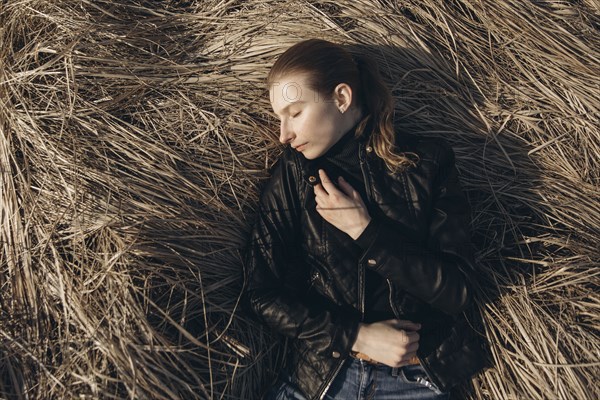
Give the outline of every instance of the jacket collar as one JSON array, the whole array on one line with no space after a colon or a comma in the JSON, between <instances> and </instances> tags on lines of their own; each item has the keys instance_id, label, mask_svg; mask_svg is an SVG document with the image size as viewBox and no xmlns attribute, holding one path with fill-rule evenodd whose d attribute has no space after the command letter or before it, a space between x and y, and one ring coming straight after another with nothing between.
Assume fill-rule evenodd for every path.
<instances>
[{"instance_id":1,"label":"jacket collar","mask_svg":"<svg viewBox=\"0 0 600 400\"><path fill-rule=\"evenodd\" d=\"M304 161L302 171L303 178L306 183L313 186L320 182L318 171L324 164L326 160L325 155L311 160L306 159L301 153L299 157ZM359 158L361 162L366 160L368 155L375 154L371 151L367 152L367 144L370 134L362 135L359 139L353 138L352 140L358 140L358 146ZM344 139L346 134L353 136L358 124L358 123L348 131L343 137ZM332 148L339 144L337 141Z\"/></svg>"}]
</instances>

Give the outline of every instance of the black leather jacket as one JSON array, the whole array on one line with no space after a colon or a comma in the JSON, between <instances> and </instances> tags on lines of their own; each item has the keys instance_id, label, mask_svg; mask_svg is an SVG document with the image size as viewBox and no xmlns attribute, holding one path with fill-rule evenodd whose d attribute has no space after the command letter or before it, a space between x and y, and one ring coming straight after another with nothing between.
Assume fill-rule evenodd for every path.
<instances>
[{"instance_id":1,"label":"black leather jacket","mask_svg":"<svg viewBox=\"0 0 600 400\"><path fill-rule=\"evenodd\" d=\"M472 291L469 279L476 273L472 260L472 249L469 235L470 209L460 188L452 149L440 139L405 138L400 145L402 150L416 153L421 158L418 166L396 174L388 173L383 162L363 139L359 144L359 156L369 201L367 205L372 221L355 243L361 244L359 253L350 251L352 238L323 219L315 208L313 185L318 182L318 168L328 169L321 158L310 160L288 147L271 170L271 177L262 192L256 220L245 255L246 293L251 307L264 323L291 339L289 358L291 379L309 399L321 399L348 356L357 334L359 323L364 315L364 271L370 267L386 278L390 291L390 303L397 317L421 322L418 356L431 381L444 391L471 376L484 366L485 353L478 335L471 330L463 312L471 303Z\"/></svg>"}]
</instances>

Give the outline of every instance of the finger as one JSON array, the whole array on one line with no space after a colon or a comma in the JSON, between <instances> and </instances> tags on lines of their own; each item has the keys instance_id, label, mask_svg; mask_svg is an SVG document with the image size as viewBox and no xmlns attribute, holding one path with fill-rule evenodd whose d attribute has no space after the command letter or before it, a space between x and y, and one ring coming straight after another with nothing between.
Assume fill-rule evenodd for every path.
<instances>
[{"instance_id":1,"label":"finger","mask_svg":"<svg viewBox=\"0 0 600 400\"><path fill-rule=\"evenodd\" d=\"M420 338L419 334L414 331L406 331L402 330L400 331L399 332L399 340L401 343L408 344L416 342L418 342Z\"/></svg>"},{"instance_id":2,"label":"finger","mask_svg":"<svg viewBox=\"0 0 600 400\"><path fill-rule=\"evenodd\" d=\"M322 186L326 190L328 194L331 194L335 192L339 192L339 191L332 182L326 173L323 169L319 169L319 173Z\"/></svg>"},{"instance_id":3,"label":"finger","mask_svg":"<svg viewBox=\"0 0 600 400\"><path fill-rule=\"evenodd\" d=\"M413 362L411 362L413 358L417 357L417 353L415 352L411 352L413 353L408 353L403 357L403 361L402 361L395 366L398 367L402 367L410 364Z\"/></svg>"},{"instance_id":4,"label":"finger","mask_svg":"<svg viewBox=\"0 0 600 400\"><path fill-rule=\"evenodd\" d=\"M404 345L397 348L398 353L404 361L405 360L410 358L410 353L415 353L418 349L419 351L419 342L415 342L413 343L409 343Z\"/></svg>"},{"instance_id":5,"label":"finger","mask_svg":"<svg viewBox=\"0 0 600 400\"><path fill-rule=\"evenodd\" d=\"M391 319L393 320L389 320L385 321L386 323L396 329L401 330L412 331L416 331L420 329L421 328L421 324L419 323L407 320L395 319Z\"/></svg>"},{"instance_id":6,"label":"finger","mask_svg":"<svg viewBox=\"0 0 600 400\"><path fill-rule=\"evenodd\" d=\"M408 337L408 343L411 343L418 342L420 338L420 335L415 331L405 331L405 332Z\"/></svg>"},{"instance_id":7,"label":"finger","mask_svg":"<svg viewBox=\"0 0 600 400\"><path fill-rule=\"evenodd\" d=\"M418 359L418 356L416 351L411 351L405 353L401 356L398 357L395 362L391 365L390 366L398 368L401 367L412 364L414 359Z\"/></svg>"},{"instance_id":8,"label":"finger","mask_svg":"<svg viewBox=\"0 0 600 400\"><path fill-rule=\"evenodd\" d=\"M315 195L318 197L319 196L327 196L328 194L320 183L319 183L314 186L313 185Z\"/></svg>"},{"instance_id":9,"label":"finger","mask_svg":"<svg viewBox=\"0 0 600 400\"><path fill-rule=\"evenodd\" d=\"M343 192L347 195L352 198L354 198L355 189L341 176L338 179L338 183Z\"/></svg>"},{"instance_id":10,"label":"finger","mask_svg":"<svg viewBox=\"0 0 600 400\"><path fill-rule=\"evenodd\" d=\"M411 358L413 353L416 353L419 347L419 342L415 342L410 344L406 347L406 353L407 353L405 357L409 359Z\"/></svg>"},{"instance_id":11,"label":"finger","mask_svg":"<svg viewBox=\"0 0 600 400\"><path fill-rule=\"evenodd\" d=\"M421 324L419 323L408 320L404 320L396 319L394 325L396 328L408 330L418 330L421 328Z\"/></svg>"}]
</instances>

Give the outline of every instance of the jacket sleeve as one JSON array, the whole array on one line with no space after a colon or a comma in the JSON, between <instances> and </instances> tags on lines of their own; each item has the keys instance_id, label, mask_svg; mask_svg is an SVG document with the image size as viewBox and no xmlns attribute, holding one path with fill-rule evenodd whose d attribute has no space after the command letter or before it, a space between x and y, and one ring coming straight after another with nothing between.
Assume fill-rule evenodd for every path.
<instances>
[{"instance_id":1,"label":"jacket sleeve","mask_svg":"<svg viewBox=\"0 0 600 400\"><path fill-rule=\"evenodd\" d=\"M460 314L469 304L473 293L467 278L473 272L472 249L469 230L470 210L467 200L461 190L456 167L454 153L451 147L445 144L437 147L438 174L433 177L432 196L427 243L422 246L410 242L394 222L383 217L373 218L363 233L356 239L356 243L363 249L363 255L360 260L367 268L371 268L408 293L451 315Z\"/></svg>"},{"instance_id":2,"label":"jacket sleeve","mask_svg":"<svg viewBox=\"0 0 600 400\"><path fill-rule=\"evenodd\" d=\"M315 303L302 300L302 290L307 286L308 274L300 249L299 217L302 209L298 195L296 164L282 156L273 168L271 176L261 194L255 222L248 242L244 251L244 264L246 283L246 298L251 309L264 323L287 337L306 341L307 345L320 355L336 358L348 355L357 335L359 321L358 316L338 306L332 305L325 307Z\"/></svg>"}]
</instances>

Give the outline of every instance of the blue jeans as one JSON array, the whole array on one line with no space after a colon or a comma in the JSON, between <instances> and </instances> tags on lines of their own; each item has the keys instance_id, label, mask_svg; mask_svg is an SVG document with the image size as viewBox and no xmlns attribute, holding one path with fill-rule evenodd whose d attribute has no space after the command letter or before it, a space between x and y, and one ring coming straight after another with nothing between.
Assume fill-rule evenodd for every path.
<instances>
[{"instance_id":1,"label":"blue jeans","mask_svg":"<svg viewBox=\"0 0 600 400\"><path fill-rule=\"evenodd\" d=\"M411 365L399 368L393 368L383 365L373 365L361 360L349 357L333 381L324 398L328 400L443 400L449 399L449 393L442 393L429 381L423 368L419 365ZM285 378L277 382L270 390L266 396L266 400L307 400L300 391L296 388Z\"/></svg>"}]
</instances>

